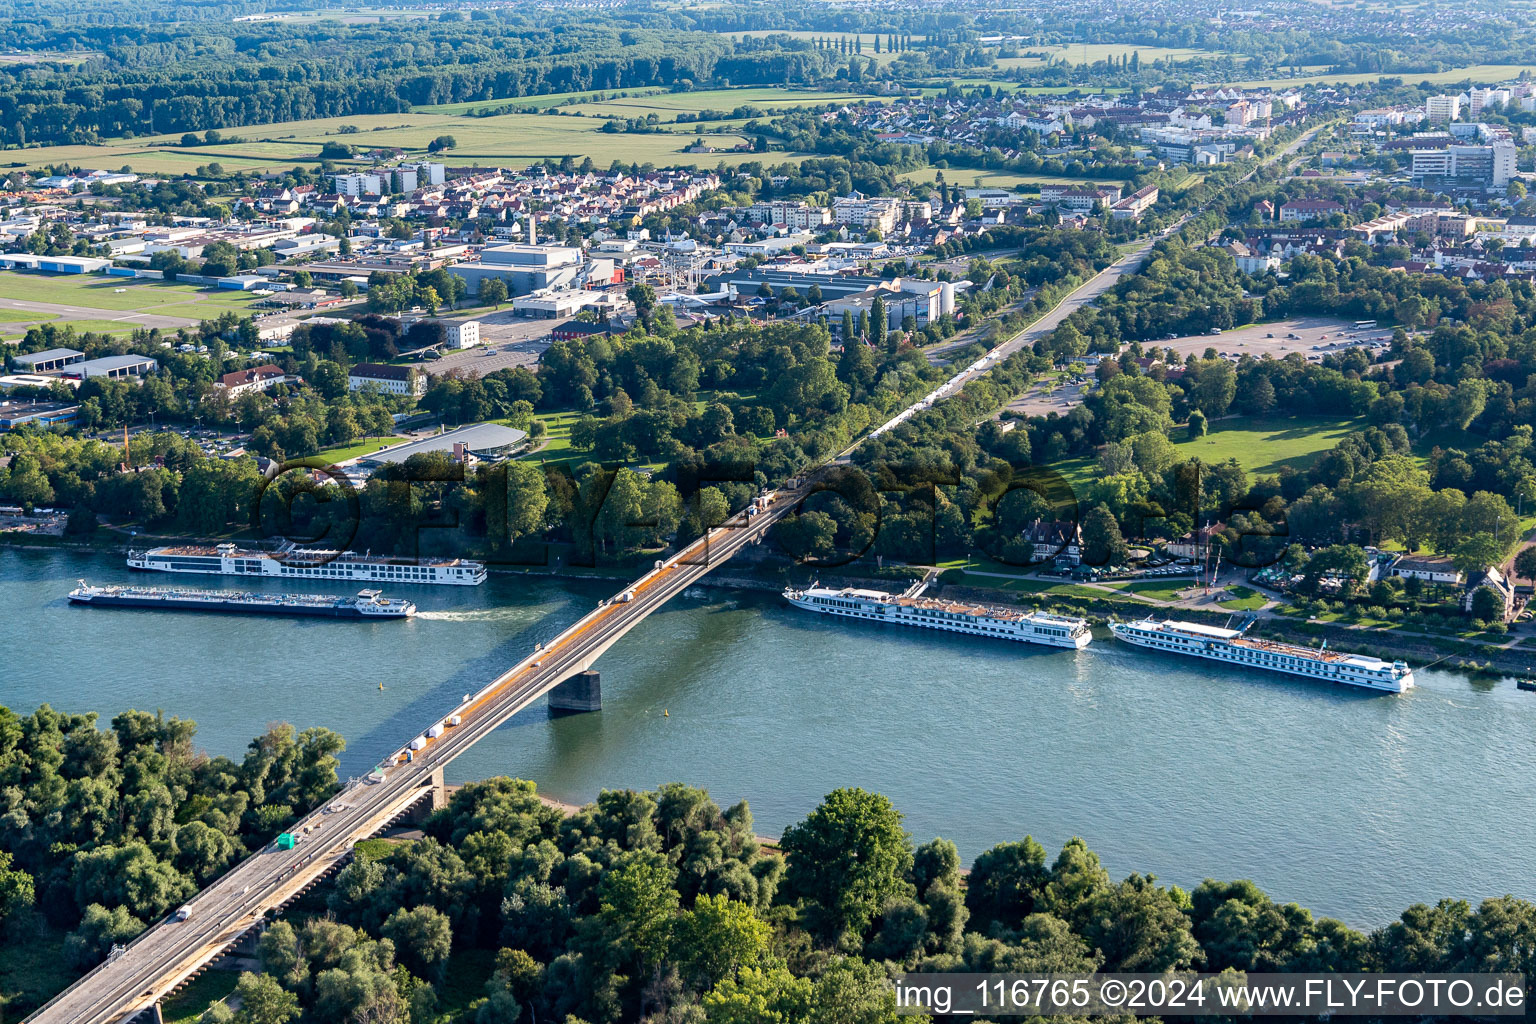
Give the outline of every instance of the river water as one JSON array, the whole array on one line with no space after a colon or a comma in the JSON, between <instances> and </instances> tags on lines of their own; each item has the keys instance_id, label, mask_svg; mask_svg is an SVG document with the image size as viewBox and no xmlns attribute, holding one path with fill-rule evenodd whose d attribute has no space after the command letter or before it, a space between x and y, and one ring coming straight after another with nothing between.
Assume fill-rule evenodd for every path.
<instances>
[{"instance_id":1,"label":"river water","mask_svg":"<svg viewBox=\"0 0 1536 1024\"><path fill-rule=\"evenodd\" d=\"M1252 878L1272 895L1362 927L1384 924L1413 901L1536 893L1527 863L1536 834L1536 697L1512 685L1428 669L1406 696L1381 696L1131 649L1105 637L1079 653L827 619L794 610L772 594L700 589L679 598L636 628L602 659L603 711L552 719L540 705L514 720L451 766L450 782L503 773L528 778L557 799L585 803L600 790L680 781L707 788L722 806L746 798L762 834L779 834L835 787L857 785L889 795L919 842L938 834L956 841L967 861L992 844L1032 834L1052 851L1073 834L1084 837L1116 878L1137 870L1189 887L1206 878ZM25 713L44 701L68 710L159 709L196 720L202 748L235 757L271 721L332 728L348 738L342 773L356 775L612 592L615 587L497 575L480 588L398 586L422 611L415 620L386 622L298 620L69 607L64 596L77 580L221 586L225 578L131 575L118 557L0 549L0 702ZM241 585L281 591L283 582L241 580Z\"/></svg>"}]
</instances>

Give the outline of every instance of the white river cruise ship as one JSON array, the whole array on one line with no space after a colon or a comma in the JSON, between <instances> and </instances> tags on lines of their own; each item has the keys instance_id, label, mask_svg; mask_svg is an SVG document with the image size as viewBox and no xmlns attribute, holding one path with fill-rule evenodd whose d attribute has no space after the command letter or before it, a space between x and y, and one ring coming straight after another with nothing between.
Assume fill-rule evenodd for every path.
<instances>
[{"instance_id":1,"label":"white river cruise ship","mask_svg":"<svg viewBox=\"0 0 1536 1024\"><path fill-rule=\"evenodd\" d=\"M230 542L213 546L170 546L130 552L127 561L129 568L152 571L243 576L261 576L300 579L381 582L477 586L487 578L483 563L459 559L424 559L416 561L334 551L293 548L278 552L243 549Z\"/></svg>"},{"instance_id":2,"label":"white river cruise ship","mask_svg":"<svg viewBox=\"0 0 1536 1024\"><path fill-rule=\"evenodd\" d=\"M1111 622L1110 629L1117 638L1137 646L1295 675L1320 681L1344 684L1390 693L1401 693L1415 686L1412 671L1404 661L1387 662L1376 658L1282 643L1244 636L1244 630L1219 627L1184 621L1158 621L1148 618L1130 623Z\"/></svg>"},{"instance_id":3,"label":"white river cruise ship","mask_svg":"<svg viewBox=\"0 0 1536 1024\"><path fill-rule=\"evenodd\" d=\"M920 584L900 595L874 590L850 588L838 589L822 588L814 585L805 589L786 588L782 596L796 607L823 614L844 616L870 621L943 630L999 639L1081 649L1091 642L1091 632L1086 620L1042 613L920 597L924 586Z\"/></svg>"}]
</instances>

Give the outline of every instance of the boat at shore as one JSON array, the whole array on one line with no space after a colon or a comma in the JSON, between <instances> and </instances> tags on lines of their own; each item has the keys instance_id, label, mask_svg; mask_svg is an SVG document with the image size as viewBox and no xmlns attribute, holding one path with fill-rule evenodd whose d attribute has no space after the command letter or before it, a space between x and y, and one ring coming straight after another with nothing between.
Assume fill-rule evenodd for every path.
<instances>
[{"instance_id":1,"label":"boat at shore","mask_svg":"<svg viewBox=\"0 0 1536 1024\"><path fill-rule=\"evenodd\" d=\"M338 618L343 619L391 619L408 618L416 614L416 606L410 601L384 598L380 590L364 590L350 597L316 594L269 594L222 590L162 588L130 586L92 586L82 581L67 597L72 604L89 606L224 613Z\"/></svg>"},{"instance_id":2,"label":"boat at shore","mask_svg":"<svg viewBox=\"0 0 1536 1024\"><path fill-rule=\"evenodd\" d=\"M127 567L146 571L415 584L480 585L488 576L483 563L462 559L398 559L346 551L302 548L290 545L276 552L241 548L231 542L214 545L173 545L128 553Z\"/></svg>"},{"instance_id":3,"label":"boat at shore","mask_svg":"<svg viewBox=\"0 0 1536 1024\"><path fill-rule=\"evenodd\" d=\"M804 589L788 588L782 594L791 605L813 612L905 626L934 629L998 639L1080 649L1091 643L1091 631L1087 620L1040 612L921 597L925 585L919 584L900 595L877 590L852 588L832 589L812 585Z\"/></svg>"},{"instance_id":4,"label":"boat at shore","mask_svg":"<svg viewBox=\"0 0 1536 1024\"><path fill-rule=\"evenodd\" d=\"M1366 656L1313 648L1245 636L1246 628L1235 629L1177 620L1162 621L1146 618L1132 623L1111 622L1110 629L1116 638L1136 646L1313 679L1391 693L1402 693L1414 686L1413 671L1401 660L1390 662Z\"/></svg>"}]
</instances>

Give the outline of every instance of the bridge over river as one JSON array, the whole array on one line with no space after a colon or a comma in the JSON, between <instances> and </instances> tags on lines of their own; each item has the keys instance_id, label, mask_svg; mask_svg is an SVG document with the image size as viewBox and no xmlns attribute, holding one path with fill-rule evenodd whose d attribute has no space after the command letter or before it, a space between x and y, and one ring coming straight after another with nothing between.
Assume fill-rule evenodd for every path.
<instances>
[{"instance_id":1,"label":"bridge over river","mask_svg":"<svg viewBox=\"0 0 1536 1024\"><path fill-rule=\"evenodd\" d=\"M816 486L812 481L781 490L766 506L736 515L593 610L543 648L535 651L462 703L383 763L381 770L353 783L291 829L298 841L291 850L269 845L222 876L188 902L189 917L155 925L27 1018L40 1024L103 1024L130 1019L148 1010L159 1018L159 1002L275 912L345 861L358 841L369 838L421 802L441 799L444 767L507 720L582 671L640 621L750 543L758 541L772 524L793 511ZM1065 297L1053 310L950 379L946 384L864 436L877 436L989 372L1008 355L1048 334L1071 312L1094 299L1141 263L1154 242L1149 240ZM844 463L859 441L834 460Z\"/></svg>"}]
</instances>

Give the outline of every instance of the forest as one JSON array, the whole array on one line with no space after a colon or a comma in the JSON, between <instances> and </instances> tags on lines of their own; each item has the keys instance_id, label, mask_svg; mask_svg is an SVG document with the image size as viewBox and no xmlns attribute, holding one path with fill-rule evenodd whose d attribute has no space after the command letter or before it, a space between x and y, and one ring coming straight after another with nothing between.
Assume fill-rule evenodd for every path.
<instances>
[{"instance_id":1,"label":"forest","mask_svg":"<svg viewBox=\"0 0 1536 1024\"><path fill-rule=\"evenodd\" d=\"M615 789L570 814L541 801L530 781L495 777L465 785L425 822L420 839L364 841L333 879L275 919L258 940L259 970L228 979L243 1005L209 1007L202 1021L410 1024L618 1024L894 1024L900 1019L887 980L894 971L1078 972L1241 971L1531 971L1536 905L1512 897L1415 905L1369 932L1270 898L1255 882L1206 880L1188 890L1137 872L1116 880L1082 839L1070 838L1054 856L1027 833L1028 821L998 824L1018 837L982 852L966 868L955 845L941 837L918 843L889 799L860 789L836 788L770 847L760 841L745 801L722 809L704 790L673 783L648 792ZM21 943L59 943L76 972L97 964L111 944L129 939L335 789L340 736L278 726L254 740L241 763L197 750L193 722L128 710L103 727L95 714L61 713L45 706L26 716L0 709L0 953ZM4 973L1 996L22 1012L48 995Z\"/></svg>"}]
</instances>

